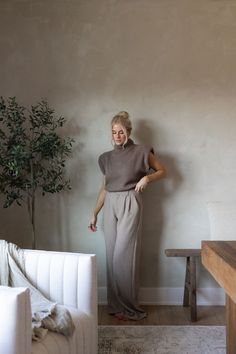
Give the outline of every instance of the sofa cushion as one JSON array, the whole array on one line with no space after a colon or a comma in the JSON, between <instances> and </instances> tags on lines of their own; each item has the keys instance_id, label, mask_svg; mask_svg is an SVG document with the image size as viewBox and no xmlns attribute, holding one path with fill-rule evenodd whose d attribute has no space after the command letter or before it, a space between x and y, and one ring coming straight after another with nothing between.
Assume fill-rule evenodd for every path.
<instances>
[{"instance_id":1,"label":"sofa cushion","mask_svg":"<svg viewBox=\"0 0 236 354\"><path fill-rule=\"evenodd\" d=\"M71 307L67 307L69 310L76 328L74 335L72 337L68 338L63 335L53 332L49 331L45 338L42 342L32 342L32 354L72 354L76 353L76 347L78 353L91 354L92 352L91 340L93 328L93 318L78 310Z\"/></svg>"}]
</instances>

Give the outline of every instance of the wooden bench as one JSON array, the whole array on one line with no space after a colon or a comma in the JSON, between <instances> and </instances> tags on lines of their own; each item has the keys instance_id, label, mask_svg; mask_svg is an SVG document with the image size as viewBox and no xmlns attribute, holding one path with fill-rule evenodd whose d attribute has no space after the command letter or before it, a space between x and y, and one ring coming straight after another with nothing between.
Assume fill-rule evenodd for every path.
<instances>
[{"instance_id":1,"label":"wooden bench","mask_svg":"<svg viewBox=\"0 0 236 354\"><path fill-rule=\"evenodd\" d=\"M186 265L185 282L184 287L183 306L186 307L190 306L190 313L192 322L197 321L197 305L196 282L196 258L201 256L201 249L165 249L165 253L167 257L186 257Z\"/></svg>"}]
</instances>

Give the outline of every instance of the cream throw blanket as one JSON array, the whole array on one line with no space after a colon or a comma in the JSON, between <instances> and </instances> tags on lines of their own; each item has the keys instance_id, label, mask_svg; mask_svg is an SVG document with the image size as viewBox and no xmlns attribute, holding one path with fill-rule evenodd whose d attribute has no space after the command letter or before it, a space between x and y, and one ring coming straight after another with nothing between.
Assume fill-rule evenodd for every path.
<instances>
[{"instance_id":1,"label":"cream throw blanket","mask_svg":"<svg viewBox=\"0 0 236 354\"><path fill-rule=\"evenodd\" d=\"M9 243L4 240L0 240L0 285L15 287L25 287L29 288L31 297L32 323L32 340L41 341L47 333L48 330L58 332L67 336L72 336L74 329L74 325L69 311L62 306L50 301L40 293L40 291L35 288L25 276L25 270L24 251L17 247L15 244Z\"/></svg>"}]
</instances>

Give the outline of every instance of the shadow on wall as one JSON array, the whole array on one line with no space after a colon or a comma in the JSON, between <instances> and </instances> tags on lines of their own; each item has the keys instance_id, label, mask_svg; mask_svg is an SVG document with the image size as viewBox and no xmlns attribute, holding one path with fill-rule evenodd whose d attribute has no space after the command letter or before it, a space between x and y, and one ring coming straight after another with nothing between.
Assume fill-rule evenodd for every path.
<instances>
[{"instance_id":1,"label":"shadow on wall","mask_svg":"<svg viewBox=\"0 0 236 354\"><path fill-rule=\"evenodd\" d=\"M175 157L165 154L159 153L157 148L159 139L158 137L162 134L160 130L156 133L148 119L141 119L136 122L136 125L134 135L135 136L134 140L142 144L152 147L158 158L167 169L167 179L155 182L149 185L143 196L144 207L143 220L142 252L141 259L141 286L146 287L151 287L157 285L159 281L159 268L161 252L165 252L162 248L163 241L163 230L165 225L164 204L167 198L171 198L182 182L182 178L175 164ZM147 273L149 277L147 280Z\"/></svg>"},{"instance_id":2,"label":"shadow on wall","mask_svg":"<svg viewBox=\"0 0 236 354\"><path fill-rule=\"evenodd\" d=\"M3 208L3 204L6 198L2 195L0 197L0 238L5 240L16 244L22 248L31 248L31 231L27 209L26 205L22 203L22 207L15 204L7 208Z\"/></svg>"},{"instance_id":3,"label":"shadow on wall","mask_svg":"<svg viewBox=\"0 0 236 354\"><path fill-rule=\"evenodd\" d=\"M38 247L41 249L60 251L72 251L73 247L71 242L73 238L72 220L71 219L75 213L73 200L75 195L81 194L84 184L84 173L81 172L86 170L85 162L82 157L83 156L82 152L84 148L84 144L79 141L81 136L85 134L84 128L80 128L76 122L77 121L71 120L67 126L67 130L66 134L75 140L72 157L66 162L67 176L70 180L71 190L59 193L45 197L41 197L39 201L40 207L39 213L38 213L41 224L38 229Z\"/></svg>"}]
</instances>

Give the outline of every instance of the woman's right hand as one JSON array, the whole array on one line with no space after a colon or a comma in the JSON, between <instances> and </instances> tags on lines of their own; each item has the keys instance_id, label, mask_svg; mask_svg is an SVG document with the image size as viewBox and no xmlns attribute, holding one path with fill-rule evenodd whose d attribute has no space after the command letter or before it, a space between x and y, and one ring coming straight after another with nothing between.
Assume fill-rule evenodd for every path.
<instances>
[{"instance_id":1,"label":"woman's right hand","mask_svg":"<svg viewBox=\"0 0 236 354\"><path fill-rule=\"evenodd\" d=\"M93 215L91 218L88 228L91 229L89 230L93 232L97 231L97 225L96 227L97 221L97 216Z\"/></svg>"}]
</instances>

